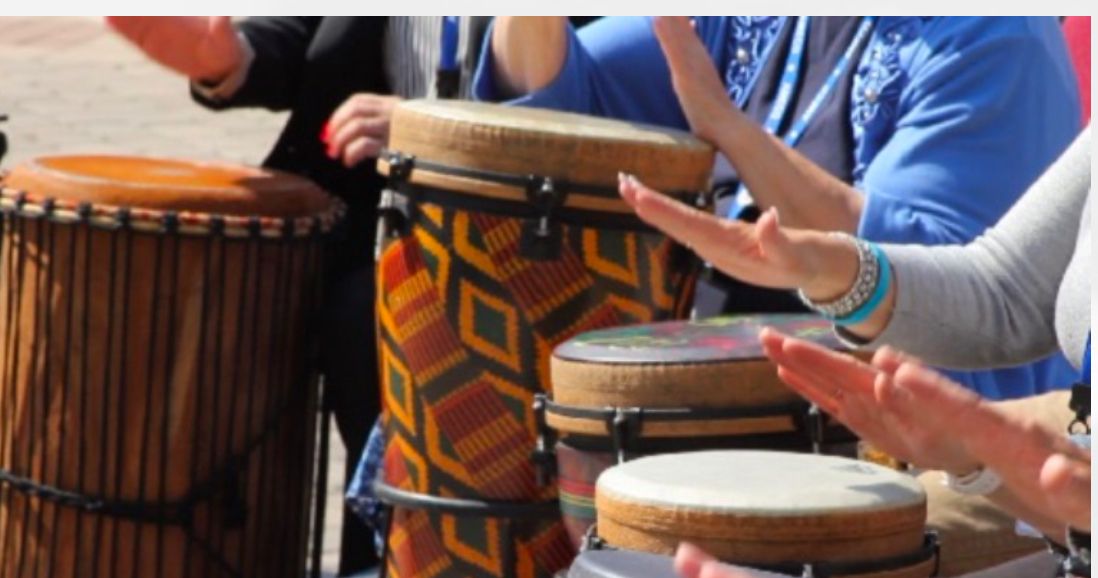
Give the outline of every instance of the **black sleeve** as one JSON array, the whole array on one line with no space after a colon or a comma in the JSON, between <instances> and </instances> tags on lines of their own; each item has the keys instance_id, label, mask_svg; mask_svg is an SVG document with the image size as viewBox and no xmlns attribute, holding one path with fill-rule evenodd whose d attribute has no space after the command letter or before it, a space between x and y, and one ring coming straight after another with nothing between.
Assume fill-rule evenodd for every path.
<instances>
[{"instance_id":1,"label":"black sleeve","mask_svg":"<svg viewBox=\"0 0 1098 578\"><path fill-rule=\"evenodd\" d=\"M306 54L322 18L318 17L252 17L238 24L238 28L247 39L256 54L243 84L231 98L224 100L210 100L192 89L192 97L201 104L215 110L233 107L262 107L274 110L286 110L292 106L299 89Z\"/></svg>"}]
</instances>

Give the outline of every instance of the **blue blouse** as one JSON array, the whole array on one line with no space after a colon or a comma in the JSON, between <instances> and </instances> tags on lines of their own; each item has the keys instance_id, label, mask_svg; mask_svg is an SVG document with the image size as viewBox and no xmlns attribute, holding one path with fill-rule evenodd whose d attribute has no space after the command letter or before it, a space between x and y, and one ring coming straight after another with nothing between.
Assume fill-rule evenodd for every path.
<instances>
[{"instance_id":1,"label":"blue blouse","mask_svg":"<svg viewBox=\"0 0 1098 578\"><path fill-rule=\"evenodd\" d=\"M1057 20L1048 17L880 17L859 62L850 96L850 120L853 130L854 186L866 195L858 235L871 240L894 243L947 244L966 243L994 223L1070 142L1080 128L1076 82ZM569 29L566 63L557 78L542 90L511 100L511 104L559 109L689 129L671 85L668 67L647 17L607 17L576 32ZM785 17L697 17L697 31L724 79L730 98L742 106L783 25ZM992 399L1020 397L1070 385L1075 375L1061 355L1028 366L981 372L948 372L953 378ZM480 100L497 100L489 33L474 80L473 95Z\"/></svg>"}]
</instances>

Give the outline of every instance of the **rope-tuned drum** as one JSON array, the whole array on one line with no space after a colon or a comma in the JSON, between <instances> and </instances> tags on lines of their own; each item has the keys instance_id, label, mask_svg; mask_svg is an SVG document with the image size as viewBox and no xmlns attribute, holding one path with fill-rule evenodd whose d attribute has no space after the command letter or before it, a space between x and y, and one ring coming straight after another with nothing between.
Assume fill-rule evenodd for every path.
<instances>
[{"instance_id":1,"label":"rope-tuned drum","mask_svg":"<svg viewBox=\"0 0 1098 578\"><path fill-rule=\"evenodd\" d=\"M2 180L0 248L0 578L299 577L304 572L316 400L309 327L318 296L323 236L342 214L340 203L302 178L244 167L129 157L45 157L16 167Z\"/></svg>"}]
</instances>

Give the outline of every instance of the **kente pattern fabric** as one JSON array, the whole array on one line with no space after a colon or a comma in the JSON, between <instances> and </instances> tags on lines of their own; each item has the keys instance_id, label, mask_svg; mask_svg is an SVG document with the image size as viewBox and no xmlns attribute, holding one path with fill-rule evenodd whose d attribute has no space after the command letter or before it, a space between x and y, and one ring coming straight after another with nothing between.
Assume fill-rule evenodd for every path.
<instances>
[{"instance_id":1,"label":"kente pattern fabric","mask_svg":"<svg viewBox=\"0 0 1098 578\"><path fill-rule=\"evenodd\" d=\"M378 263L379 352L385 409L384 482L398 489L443 497L502 501L537 501L555 498L555 486L538 486L531 456L535 438L534 394L549 390L549 356L554 346L576 334L598 328L672 318L684 312L691 286L686 255L661 235L563 225L563 241L558 259L533 261L524 257L520 248L523 220L425 204L416 207L416 218L406 234L385 246ZM574 553L559 519L533 520L463 517L396 508L388 539L388 575L401 578L452 576L546 578L568 565Z\"/></svg>"}]
</instances>

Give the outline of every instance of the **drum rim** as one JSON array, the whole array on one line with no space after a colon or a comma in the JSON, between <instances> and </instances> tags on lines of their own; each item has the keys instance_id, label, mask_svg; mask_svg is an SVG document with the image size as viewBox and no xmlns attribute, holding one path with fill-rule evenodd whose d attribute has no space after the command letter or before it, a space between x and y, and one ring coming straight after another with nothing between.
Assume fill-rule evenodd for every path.
<instances>
[{"instance_id":1,"label":"drum rim","mask_svg":"<svg viewBox=\"0 0 1098 578\"><path fill-rule=\"evenodd\" d=\"M635 134L657 134L669 138L668 143L652 140L643 141L644 146L688 149L696 151L713 151L714 147L689 131L645 122L638 122L533 106L513 105L470 100L444 100L420 98L403 101L396 108L411 114L428 116L434 119L465 125L487 125L493 127L509 129L520 129L516 125L501 121L497 115L489 114L498 109L532 111L536 114L576 121L577 126L588 126L595 122L601 127L621 127L635 130ZM608 133L587 137L610 142L636 142L633 139ZM472 119L459 115L439 113L454 110L466 110L484 114L482 119ZM568 131L549 130L540 127L539 132L555 135L571 135Z\"/></svg>"},{"instance_id":2,"label":"drum rim","mask_svg":"<svg viewBox=\"0 0 1098 578\"><path fill-rule=\"evenodd\" d=\"M614 351L614 346L603 343L592 343L581 340L584 336L599 333L609 333L620 332L630 328L667 326L676 325L686 327L710 327L713 320L745 320L752 321L748 326L756 326L760 329L773 324L761 323L753 320L762 319L789 322L809 322L818 323L821 328L830 332L833 324L824 318L812 313L774 313L772 314L726 314L699 320L681 319L635 324L595 330L582 333L562 342L555 347L552 353L553 358L576 364L633 367L657 366L662 367L714 365L745 363L768 359L760 347L758 355L747 357L713 357L666 362L654 359L633 359L609 356L602 359L581 356L577 349L587 347L601 351ZM839 346L838 351L851 354L857 352L837 338L833 338L828 340ZM627 351L642 351L659 349L651 346L634 347L628 344L616 348Z\"/></svg>"},{"instance_id":3,"label":"drum rim","mask_svg":"<svg viewBox=\"0 0 1098 578\"><path fill-rule=\"evenodd\" d=\"M55 223L66 224L86 223L92 227L109 230L128 228L139 232L156 233L178 233L191 236L222 236L232 238L304 238L328 233L343 219L347 210L346 204L340 199L328 193L329 207L320 213L296 217L244 216L180 210L174 211L76 201L45 195L38 195L2 185L6 172L0 176L0 213L29 218L41 218Z\"/></svg>"}]
</instances>

